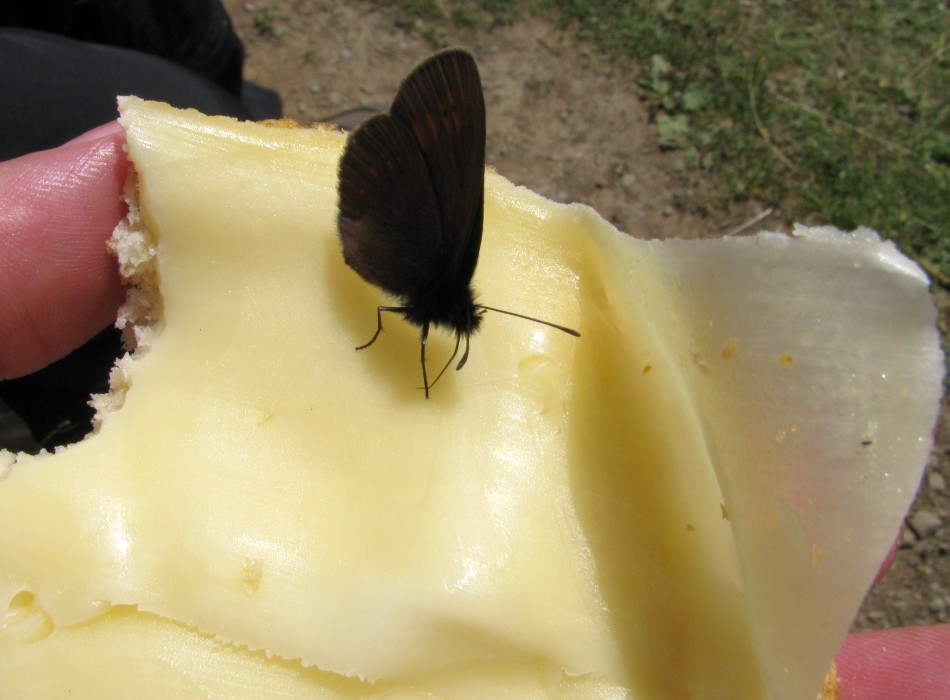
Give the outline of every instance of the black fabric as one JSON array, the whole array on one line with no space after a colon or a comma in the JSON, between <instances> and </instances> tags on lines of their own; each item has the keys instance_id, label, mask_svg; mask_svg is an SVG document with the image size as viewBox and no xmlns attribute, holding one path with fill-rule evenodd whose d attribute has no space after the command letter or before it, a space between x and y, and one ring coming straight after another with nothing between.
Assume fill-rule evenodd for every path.
<instances>
[{"instance_id":1,"label":"black fabric","mask_svg":"<svg viewBox=\"0 0 950 700\"><path fill-rule=\"evenodd\" d=\"M29 28L82 41L124 48L168 60L218 84L237 98L241 97L244 51L220 0L29 0L25 1L5 0L0 3L0 26Z\"/></svg>"},{"instance_id":2,"label":"black fabric","mask_svg":"<svg viewBox=\"0 0 950 700\"><path fill-rule=\"evenodd\" d=\"M219 114L250 119L250 113L235 96L209 80L167 60L123 48L82 42L63 37L27 29L0 28L0 100L4 101L0 115L0 161L34 151L55 147L88 130L116 118L116 96L130 94L144 98L164 101L178 107L193 107L207 114Z\"/></svg>"},{"instance_id":3,"label":"black fabric","mask_svg":"<svg viewBox=\"0 0 950 700\"><path fill-rule=\"evenodd\" d=\"M30 430L38 448L49 448L78 441L91 430L94 412L89 403L92 393L107 393L109 373L116 360L124 351L119 330L109 327L66 357L35 373L16 379L0 382L0 402L14 411ZM0 448L12 448L7 434L3 430L5 425L0 425Z\"/></svg>"}]
</instances>

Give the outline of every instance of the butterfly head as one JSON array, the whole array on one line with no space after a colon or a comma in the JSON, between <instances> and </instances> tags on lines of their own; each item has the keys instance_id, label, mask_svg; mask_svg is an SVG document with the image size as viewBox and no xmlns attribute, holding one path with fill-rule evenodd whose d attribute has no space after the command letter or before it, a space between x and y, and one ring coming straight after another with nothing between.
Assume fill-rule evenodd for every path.
<instances>
[{"instance_id":1,"label":"butterfly head","mask_svg":"<svg viewBox=\"0 0 950 700\"><path fill-rule=\"evenodd\" d=\"M410 322L419 326L429 324L453 331L459 335L470 335L476 332L480 326L483 310L474 300L474 293L469 285L447 293L415 296L410 301L411 303L404 307L403 316Z\"/></svg>"}]
</instances>

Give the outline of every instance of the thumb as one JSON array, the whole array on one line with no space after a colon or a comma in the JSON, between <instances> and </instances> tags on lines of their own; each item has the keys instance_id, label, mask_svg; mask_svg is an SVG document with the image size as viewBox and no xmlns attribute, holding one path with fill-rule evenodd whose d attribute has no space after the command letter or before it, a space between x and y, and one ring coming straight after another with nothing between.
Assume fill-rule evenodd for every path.
<instances>
[{"instance_id":1,"label":"thumb","mask_svg":"<svg viewBox=\"0 0 950 700\"><path fill-rule=\"evenodd\" d=\"M106 241L127 210L122 195L128 164L123 148L124 134L116 121L91 131L58 148L29 154L0 164L0 339L0 379L12 378L35 371L67 354L114 320L116 311L124 296L114 259L106 248Z\"/></svg>"}]
</instances>

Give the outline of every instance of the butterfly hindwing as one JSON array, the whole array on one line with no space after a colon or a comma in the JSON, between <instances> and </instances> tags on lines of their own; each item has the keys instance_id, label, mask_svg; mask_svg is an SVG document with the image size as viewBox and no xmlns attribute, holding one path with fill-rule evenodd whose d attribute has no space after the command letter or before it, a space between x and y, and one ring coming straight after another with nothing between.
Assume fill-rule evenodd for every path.
<instances>
[{"instance_id":1,"label":"butterfly hindwing","mask_svg":"<svg viewBox=\"0 0 950 700\"><path fill-rule=\"evenodd\" d=\"M369 119L351 135L339 166L339 205L338 226L343 248L344 260L366 280L403 299L410 299L445 266L447 255L441 233L442 227L437 200L428 169L412 133L401 121L384 114Z\"/></svg>"},{"instance_id":2,"label":"butterfly hindwing","mask_svg":"<svg viewBox=\"0 0 950 700\"><path fill-rule=\"evenodd\" d=\"M460 50L448 50L435 55L416 68L399 88L390 113L410 127L429 171L441 215L444 244L453 253L450 262L441 273L447 286L470 283L477 262L482 235L486 130L484 97L476 63L470 54Z\"/></svg>"}]
</instances>

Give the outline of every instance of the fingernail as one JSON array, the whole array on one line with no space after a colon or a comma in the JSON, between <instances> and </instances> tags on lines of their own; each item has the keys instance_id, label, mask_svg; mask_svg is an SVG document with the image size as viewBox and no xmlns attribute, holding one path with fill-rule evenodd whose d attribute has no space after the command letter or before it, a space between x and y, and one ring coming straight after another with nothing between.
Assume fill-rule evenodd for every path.
<instances>
[{"instance_id":1,"label":"fingernail","mask_svg":"<svg viewBox=\"0 0 950 700\"><path fill-rule=\"evenodd\" d=\"M102 139L122 132L123 130L117 119L94 128L70 140L65 145L76 144L84 142Z\"/></svg>"}]
</instances>

